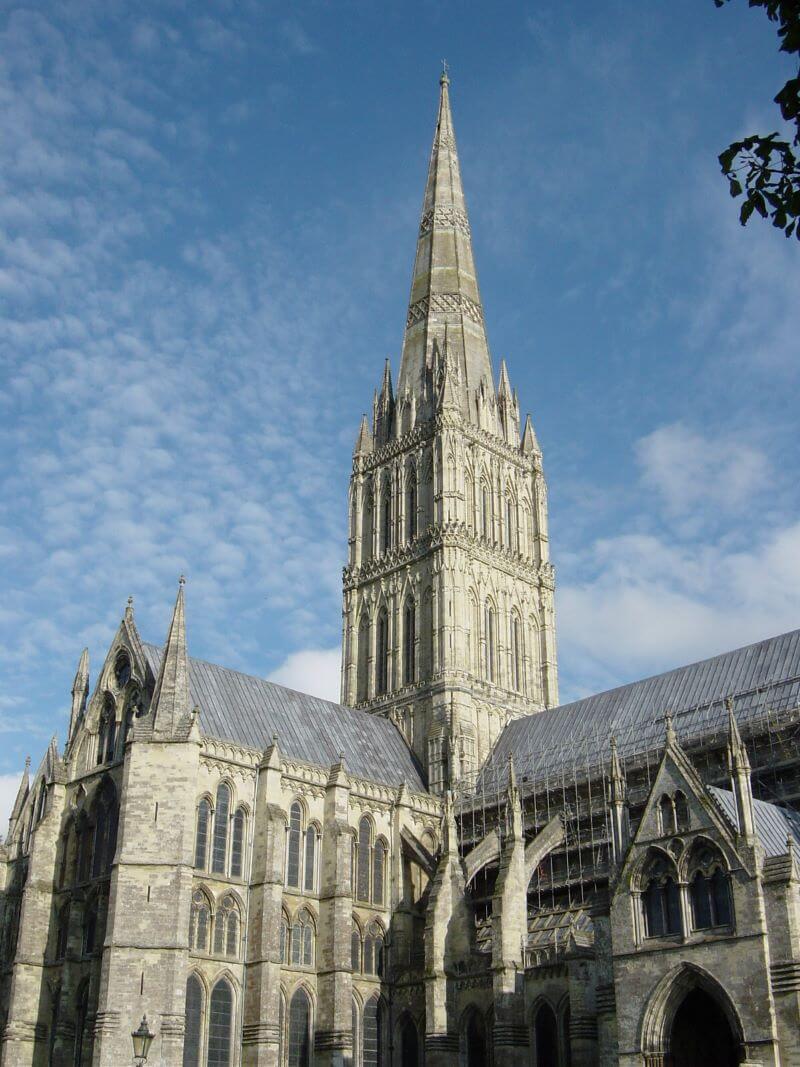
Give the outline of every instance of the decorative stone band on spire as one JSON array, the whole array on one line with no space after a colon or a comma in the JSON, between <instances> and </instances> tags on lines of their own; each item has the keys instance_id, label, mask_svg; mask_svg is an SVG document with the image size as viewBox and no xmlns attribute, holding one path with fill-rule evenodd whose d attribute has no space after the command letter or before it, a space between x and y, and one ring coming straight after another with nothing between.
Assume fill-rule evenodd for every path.
<instances>
[{"instance_id":1,"label":"decorative stone band on spire","mask_svg":"<svg viewBox=\"0 0 800 1067\"><path fill-rule=\"evenodd\" d=\"M470 224L466 213L455 208L443 207L436 207L423 213L420 225L419 236L422 237L435 228L447 228L458 229L466 238L471 238Z\"/></svg>"},{"instance_id":2,"label":"decorative stone band on spire","mask_svg":"<svg viewBox=\"0 0 800 1067\"><path fill-rule=\"evenodd\" d=\"M479 325L483 325L483 310L479 304L460 293L436 293L423 298L409 306L406 327L412 326L426 318L430 312L449 313L462 313Z\"/></svg>"}]
</instances>

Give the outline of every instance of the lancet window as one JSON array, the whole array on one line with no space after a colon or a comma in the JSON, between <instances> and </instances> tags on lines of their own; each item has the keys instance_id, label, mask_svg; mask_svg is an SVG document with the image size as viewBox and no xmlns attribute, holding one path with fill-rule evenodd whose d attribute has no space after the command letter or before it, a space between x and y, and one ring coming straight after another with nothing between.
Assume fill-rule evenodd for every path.
<instances>
[{"instance_id":1,"label":"lancet window","mask_svg":"<svg viewBox=\"0 0 800 1067\"><path fill-rule=\"evenodd\" d=\"M516 614L512 614L511 621L511 686L514 691L521 692L524 688L524 667L522 625L519 618Z\"/></svg>"},{"instance_id":2,"label":"lancet window","mask_svg":"<svg viewBox=\"0 0 800 1067\"><path fill-rule=\"evenodd\" d=\"M239 949L240 912L235 898L229 893L222 900L214 917L214 954L235 958L239 956Z\"/></svg>"},{"instance_id":3,"label":"lancet window","mask_svg":"<svg viewBox=\"0 0 800 1067\"><path fill-rule=\"evenodd\" d=\"M289 1006L288 1049L287 1067L310 1067L313 1030L312 1021L311 1003L307 991L301 987L294 992Z\"/></svg>"},{"instance_id":4,"label":"lancet window","mask_svg":"<svg viewBox=\"0 0 800 1067\"><path fill-rule=\"evenodd\" d=\"M232 1047L234 1012L234 999L232 986L226 978L221 978L212 989L210 1000L207 1067L231 1067Z\"/></svg>"},{"instance_id":5,"label":"lancet window","mask_svg":"<svg viewBox=\"0 0 800 1067\"><path fill-rule=\"evenodd\" d=\"M204 991L202 983L196 974L190 974L187 980L185 1008L185 1034L182 1067L201 1067L204 1006Z\"/></svg>"},{"instance_id":6,"label":"lancet window","mask_svg":"<svg viewBox=\"0 0 800 1067\"><path fill-rule=\"evenodd\" d=\"M384 905L385 885L385 878L388 850L385 840L381 837L375 840L371 820L365 815L359 823L354 862L356 896L358 900L380 906Z\"/></svg>"},{"instance_id":7,"label":"lancet window","mask_svg":"<svg viewBox=\"0 0 800 1067\"><path fill-rule=\"evenodd\" d=\"M113 760L115 752L116 732L116 707L114 699L108 692L104 700L104 704L100 719L97 748L97 765Z\"/></svg>"},{"instance_id":8,"label":"lancet window","mask_svg":"<svg viewBox=\"0 0 800 1067\"><path fill-rule=\"evenodd\" d=\"M295 917L291 927L289 956L292 966L312 967L314 962L315 928L313 920L309 912L305 909L301 909Z\"/></svg>"},{"instance_id":9,"label":"lancet window","mask_svg":"<svg viewBox=\"0 0 800 1067\"><path fill-rule=\"evenodd\" d=\"M369 698L369 618L365 610L360 617L358 636L357 679L357 701L361 702Z\"/></svg>"},{"instance_id":10,"label":"lancet window","mask_svg":"<svg viewBox=\"0 0 800 1067\"><path fill-rule=\"evenodd\" d=\"M217 788L213 830L211 871L214 873L226 874L229 822L231 802L231 790L227 783L222 782Z\"/></svg>"},{"instance_id":11,"label":"lancet window","mask_svg":"<svg viewBox=\"0 0 800 1067\"><path fill-rule=\"evenodd\" d=\"M294 801L290 808L289 821L287 832L286 865L286 886L312 893L317 892L317 873L320 831L316 823L305 824L305 813L300 801Z\"/></svg>"},{"instance_id":12,"label":"lancet window","mask_svg":"<svg viewBox=\"0 0 800 1067\"><path fill-rule=\"evenodd\" d=\"M733 921L730 876L720 854L709 846L701 846L692 853L689 865L689 879L693 929L699 930L731 925Z\"/></svg>"},{"instance_id":13,"label":"lancet window","mask_svg":"<svg viewBox=\"0 0 800 1067\"><path fill-rule=\"evenodd\" d=\"M405 602L404 613L404 653L403 676L404 684L412 684L416 676L416 605L413 597L408 597Z\"/></svg>"},{"instance_id":14,"label":"lancet window","mask_svg":"<svg viewBox=\"0 0 800 1067\"><path fill-rule=\"evenodd\" d=\"M361 1061L362 1067L383 1067L384 1061L384 1021L382 1007L379 997L377 995L370 998L364 1006L361 1033L361 1048L362 1056Z\"/></svg>"},{"instance_id":15,"label":"lancet window","mask_svg":"<svg viewBox=\"0 0 800 1067\"><path fill-rule=\"evenodd\" d=\"M211 923L211 909L208 897L202 890L197 890L193 893L190 917L190 946L192 950L206 954L209 950Z\"/></svg>"},{"instance_id":16,"label":"lancet window","mask_svg":"<svg viewBox=\"0 0 800 1067\"><path fill-rule=\"evenodd\" d=\"M407 540L411 541L416 537L418 528L417 505L417 482L416 467L412 463L407 469L406 506L406 532Z\"/></svg>"},{"instance_id":17,"label":"lancet window","mask_svg":"<svg viewBox=\"0 0 800 1067\"><path fill-rule=\"evenodd\" d=\"M484 674L485 679L491 682L495 682L496 644L496 612L491 602L487 601L485 605L485 651Z\"/></svg>"},{"instance_id":18,"label":"lancet window","mask_svg":"<svg viewBox=\"0 0 800 1067\"><path fill-rule=\"evenodd\" d=\"M642 898L644 909L645 930L648 937L668 936L682 933L680 894L674 870L665 858L657 857L649 864L645 880L645 888Z\"/></svg>"},{"instance_id":19,"label":"lancet window","mask_svg":"<svg viewBox=\"0 0 800 1067\"><path fill-rule=\"evenodd\" d=\"M377 657L376 672L376 693L380 695L385 694L388 688L389 648L388 623L388 614L385 608L382 608L378 615L377 628L377 646L376 653Z\"/></svg>"}]
</instances>

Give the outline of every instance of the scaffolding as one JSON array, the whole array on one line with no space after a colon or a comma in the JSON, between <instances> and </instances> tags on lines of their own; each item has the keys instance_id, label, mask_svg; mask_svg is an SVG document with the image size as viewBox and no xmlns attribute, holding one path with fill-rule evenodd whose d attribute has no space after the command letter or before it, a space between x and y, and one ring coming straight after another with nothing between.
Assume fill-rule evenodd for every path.
<instances>
[{"instance_id":1,"label":"scaffolding","mask_svg":"<svg viewBox=\"0 0 800 1067\"><path fill-rule=\"evenodd\" d=\"M564 842L547 856L534 873L529 886L529 904L533 912L590 905L607 886L611 859L609 810L611 739L614 735L624 780L626 798L634 833L663 755L667 720L670 716L680 744L707 785L728 785L727 754L729 723L726 697L684 709L652 708L641 721L621 723L581 723L570 735L548 749L531 747L512 752L517 785L521 797L526 838L531 840L559 813L566 829ZM754 794L763 800L800 810L800 681L792 678L735 697L736 719L751 760ZM461 779L454 791L460 848L464 856L495 828L503 839L506 831L509 771L508 761L501 759L488 762L478 773ZM474 900L485 902L484 916L490 909L491 873L473 887Z\"/></svg>"}]
</instances>

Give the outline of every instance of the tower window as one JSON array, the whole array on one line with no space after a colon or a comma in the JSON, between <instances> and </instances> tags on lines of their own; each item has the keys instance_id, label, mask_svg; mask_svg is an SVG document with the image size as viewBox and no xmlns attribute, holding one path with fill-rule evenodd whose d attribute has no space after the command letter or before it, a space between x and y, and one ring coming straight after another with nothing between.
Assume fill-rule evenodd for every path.
<instances>
[{"instance_id":1,"label":"tower window","mask_svg":"<svg viewBox=\"0 0 800 1067\"><path fill-rule=\"evenodd\" d=\"M376 690L379 695L387 693L388 685L388 659L389 653L388 630L388 615L385 609L382 609L378 617L377 652Z\"/></svg>"},{"instance_id":2,"label":"tower window","mask_svg":"<svg viewBox=\"0 0 800 1067\"><path fill-rule=\"evenodd\" d=\"M384 491L382 501L381 514L382 536L382 549L384 552L389 551L392 545L392 518L391 495L388 485Z\"/></svg>"},{"instance_id":3,"label":"tower window","mask_svg":"<svg viewBox=\"0 0 800 1067\"><path fill-rule=\"evenodd\" d=\"M409 597L406 601L404 612L404 684L410 684L414 682L416 673L416 606L413 598Z\"/></svg>"},{"instance_id":4,"label":"tower window","mask_svg":"<svg viewBox=\"0 0 800 1067\"><path fill-rule=\"evenodd\" d=\"M485 679L491 682L495 682L495 659L496 637L496 615L493 607L487 600L485 611Z\"/></svg>"},{"instance_id":5,"label":"tower window","mask_svg":"<svg viewBox=\"0 0 800 1067\"><path fill-rule=\"evenodd\" d=\"M369 698L369 673L368 669L369 657L369 619L365 611L362 615L359 623L358 634L357 661L357 701L361 702Z\"/></svg>"},{"instance_id":6,"label":"tower window","mask_svg":"<svg viewBox=\"0 0 800 1067\"><path fill-rule=\"evenodd\" d=\"M225 874L226 867L228 840L228 830L231 796L230 786L222 782L217 789L212 848L212 872Z\"/></svg>"},{"instance_id":7,"label":"tower window","mask_svg":"<svg viewBox=\"0 0 800 1067\"><path fill-rule=\"evenodd\" d=\"M131 675L131 665L130 660L126 652L122 651L116 657L114 668L114 675L117 687L121 689L125 687L130 679Z\"/></svg>"},{"instance_id":8,"label":"tower window","mask_svg":"<svg viewBox=\"0 0 800 1067\"><path fill-rule=\"evenodd\" d=\"M417 495L416 470L413 465L409 467L407 475L406 510L406 518L407 538L409 541L414 539L417 534Z\"/></svg>"}]
</instances>

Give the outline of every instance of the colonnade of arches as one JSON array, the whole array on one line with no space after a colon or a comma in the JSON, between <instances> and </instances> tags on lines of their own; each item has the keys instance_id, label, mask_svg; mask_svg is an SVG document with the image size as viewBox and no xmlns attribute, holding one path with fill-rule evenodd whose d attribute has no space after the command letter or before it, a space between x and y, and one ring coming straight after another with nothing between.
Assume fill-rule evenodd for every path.
<instances>
[{"instance_id":1,"label":"colonnade of arches","mask_svg":"<svg viewBox=\"0 0 800 1067\"><path fill-rule=\"evenodd\" d=\"M354 486L351 506L350 533L352 547L351 564L361 566L403 545L410 545L434 520L434 490L430 468L424 473L418 457L411 457L404 463L388 467L367 477L362 484ZM512 474L496 475L485 466L476 472L470 465L460 477L452 455L448 460L444 491L450 500L441 521L460 521L472 535L488 544L534 559L537 539L533 505L528 493L519 489Z\"/></svg>"},{"instance_id":2,"label":"colonnade of arches","mask_svg":"<svg viewBox=\"0 0 800 1067\"><path fill-rule=\"evenodd\" d=\"M435 666L433 649L435 630L433 589L429 584L418 594L409 591L401 597L399 605L384 601L375 609L362 605L354 631L356 683L355 700L359 703L397 690L403 687L429 678ZM530 613L527 618L516 604L502 612L494 596L479 597L475 590L468 590L467 597L466 661L462 666L480 679L518 693L538 698L541 694L540 666L542 633L536 617Z\"/></svg>"}]
</instances>

